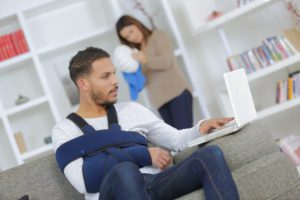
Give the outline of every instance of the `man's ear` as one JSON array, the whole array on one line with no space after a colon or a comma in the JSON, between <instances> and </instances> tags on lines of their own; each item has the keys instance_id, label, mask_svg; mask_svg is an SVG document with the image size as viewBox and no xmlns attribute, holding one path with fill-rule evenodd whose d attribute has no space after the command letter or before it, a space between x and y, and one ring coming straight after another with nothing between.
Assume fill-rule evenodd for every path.
<instances>
[{"instance_id":1,"label":"man's ear","mask_svg":"<svg viewBox=\"0 0 300 200\"><path fill-rule=\"evenodd\" d=\"M77 87L78 85L79 90L83 91L87 91L89 87L89 85L88 81L84 78L80 78L76 81Z\"/></svg>"}]
</instances>

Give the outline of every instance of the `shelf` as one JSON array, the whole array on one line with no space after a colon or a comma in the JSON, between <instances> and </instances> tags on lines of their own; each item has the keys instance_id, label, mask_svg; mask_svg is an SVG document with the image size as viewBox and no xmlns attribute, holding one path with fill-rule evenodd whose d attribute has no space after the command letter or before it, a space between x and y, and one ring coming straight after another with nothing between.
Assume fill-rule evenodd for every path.
<instances>
[{"instance_id":1,"label":"shelf","mask_svg":"<svg viewBox=\"0 0 300 200\"><path fill-rule=\"evenodd\" d=\"M77 3L85 1L83 0L65 0L61 1L55 0L44 0L44 3L43 1L36 3L35 4L35 5L27 7L28 8L23 8L23 12L24 12L26 17L29 18L35 17L36 16L41 15L57 10L72 6Z\"/></svg>"},{"instance_id":2,"label":"shelf","mask_svg":"<svg viewBox=\"0 0 300 200\"><path fill-rule=\"evenodd\" d=\"M28 60L33 57L32 56L31 53L24 53L26 54L22 54L15 57L13 57L4 61L0 62L0 70L4 69L11 66L12 65L18 64Z\"/></svg>"},{"instance_id":3,"label":"shelf","mask_svg":"<svg viewBox=\"0 0 300 200\"><path fill-rule=\"evenodd\" d=\"M198 34L202 32L207 31L214 28L218 27L234 20L235 19L239 19L243 16L245 16L252 13L252 12L257 11L274 3L278 1L279 0L257 0L253 2L248 4L248 5L243 6L232 11L224 14L224 15L209 22L201 26L196 27L194 26L192 31L194 35Z\"/></svg>"},{"instance_id":4,"label":"shelf","mask_svg":"<svg viewBox=\"0 0 300 200\"><path fill-rule=\"evenodd\" d=\"M90 33L88 33L82 36L74 38L69 40L64 43L57 44L43 48L42 47L39 51L38 49L38 54L44 54L52 52L60 49L66 47L70 46L75 44L89 39L95 37L97 37L110 32L114 30L111 28L105 27L107 28L102 28Z\"/></svg>"},{"instance_id":5,"label":"shelf","mask_svg":"<svg viewBox=\"0 0 300 200\"><path fill-rule=\"evenodd\" d=\"M263 118L279 113L288 109L290 109L296 106L300 105L300 98L296 98L280 104L275 105L269 108L265 109L262 111L258 112L258 118L262 119Z\"/></svg>"},{"instance_id":6,"label":"shelf","mask_svg":"<svg viewBox=\"0 0 300 200\"><path fill-rule=\"evenodd\" d=\"M252 74L250 74L246 77L248 77L248 81L250 82L268 75L272 73L276 72L280 70L288 67L299 62L300 62L300 53L297 53L297 54L291 57L281 61L276 64L269 66L263 69L257 71Z\"/></svg>"},{"instance_id":7,"label":"shelf","mask_svg":"<svg viewBox=\"0 0 300 200\"><path fill-rule=\"evenodd\" d=\"M45 97L41 97L33 100L30 100L29 102L16 106L13 108L7 110L6 113L7 115L11 115L15 114L19 112L21 112L34 107L42 104L47 102L47 98Z\"/></svg>"},{"instance_id":8,"label":"shelf","mask_svg":"<svg viewBox=\"0 0 300 200\"><path fill-rule=\"evenodd\" d=\"M47 145L37 148L33 150L31 150L25 153L21 154L22 159L25 160L29 159L42 154L50 151L53 151L53 144L47 144Z\"/></svg>"}]
</instances>

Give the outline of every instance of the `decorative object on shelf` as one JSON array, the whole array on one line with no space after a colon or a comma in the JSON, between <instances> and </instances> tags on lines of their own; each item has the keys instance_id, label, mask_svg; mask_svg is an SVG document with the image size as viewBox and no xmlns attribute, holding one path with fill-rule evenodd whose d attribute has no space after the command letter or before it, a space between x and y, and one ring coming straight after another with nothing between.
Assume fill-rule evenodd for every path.
<instances>
[{"instance_id":1,"label":"decorative object on shelf","mask_svg":"<svg viewBox=\"0 0 300 200\"><path fill-rule=\"evenodd\" d=\"M219 10L215 1L210 1L212 0L207 1L191 0L185 0L184 3L184 8L185 12L189 17L188 21L189 20L192 26L193 27L197 28L202 26L206 24L208 20L208 16L210 16L214 11Z\"/></svg>"},{"instance_id":2,"label":"decorative object on shelf","mask_svg":"<svg viewBox=\"0 0 300 200\"><path fill-rule=\"evenodd\" d=\"M14 134L15 139L20 152L21 153L25 153L27 150L23 136L24 135L20 132L18 132Z\"/></svg>"},{"instance_id":3,"label":"decorative object on shelf","mask_svg":"<svg viewBox=\"0 0 300 200\"><path fill-rule=\"evenodd\" d=\"M44 143L47 144L51 144L52 142L52 138L53 137L49 136L45 138L44 139Z\"/></svg>"},{"instance_id":4,"label":"decorative object on shelf","mask_svg":"<svg viewBox=\"0 0 300 200\"><path fill-rule=\"evenodd\" d=\"M293 18L294 18L296 22L296 26L299 32L300 30L300 2L297 0L286 0L284 1L288 10L291 14Z\"/></svg>"},{"instance_id":5,"label":"decorative object on shelf","mask_svg":"<svg viewBox=\"0 0 300 200\"><path fill-rule=\"evenodd\" d=\"M29 98L25 96L21 95L19 95L15 102L15 105L19 105L25 103L29 101Z\"/></svg>"},{"instance_id":6,"label":"decorative object on shelf","mask_svg":"<svg viewBox=\"0 0 300 200\"><path fill-rule=\"evenodd\" d=\"M211 21L221 16L223 14L219 11L214 11L207 17L207 21Z\"/></svg>"}]
</instances>

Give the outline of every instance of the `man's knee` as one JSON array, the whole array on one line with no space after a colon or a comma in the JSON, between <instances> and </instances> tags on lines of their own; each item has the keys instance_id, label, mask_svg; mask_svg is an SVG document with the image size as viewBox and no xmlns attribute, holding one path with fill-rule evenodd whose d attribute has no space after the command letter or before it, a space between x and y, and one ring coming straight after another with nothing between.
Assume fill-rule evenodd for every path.
<instances>
[{"instance_id":1,"label":"man's knee","mask_svg":"<svg viewBox=\"0 0 300 200\"><path fill-rule=\"evenodd\" d=\"M139 168L134 164L131 162L123 162L116 164L111 170L111 172L115 174L116 175L121 176L125 176L123 175L139 172Z\"/></svg>"},{"instance_id":2,"label":"man's knee","mask_svg":"<svg viewBox=\"0 0 300 200\"><path fill-rule=\"evenodd\" d=\"M198 157L198 156L205 157L209 156L210 159L214 158L217 159L223 159L224 157L223 151L222 150L219 146L215 145L209 145L211 146L206 146L197 150L196 150L194 154Z\"/></svg>"}]
</instances>

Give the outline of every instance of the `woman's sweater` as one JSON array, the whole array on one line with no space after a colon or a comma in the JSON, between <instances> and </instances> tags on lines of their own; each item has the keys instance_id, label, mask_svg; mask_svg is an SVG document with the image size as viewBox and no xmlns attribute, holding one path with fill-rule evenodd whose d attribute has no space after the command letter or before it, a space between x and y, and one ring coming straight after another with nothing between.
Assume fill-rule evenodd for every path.
<instances>
[{"instance_id":1,"label":"woman's sweater","mask_svg":"<svg viewBox=\"0 0 300 200\"><path fill-rule=\"evenodd\" d=\"M180 69L175 57L172 47L171 39L169 38L167 34L159 30L155 30L148 39L146 47L143 50L146 55L147 59L147 63L143 67L143 71L147 79L146 87L148 91L148 95L152 104L157 108L159 108L171 100L178 96L186 89L191 91L191 87L185 79L183 73Z\"/></svg>"}]
</instances>

